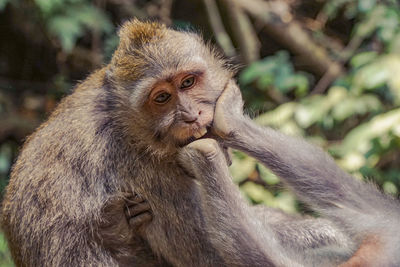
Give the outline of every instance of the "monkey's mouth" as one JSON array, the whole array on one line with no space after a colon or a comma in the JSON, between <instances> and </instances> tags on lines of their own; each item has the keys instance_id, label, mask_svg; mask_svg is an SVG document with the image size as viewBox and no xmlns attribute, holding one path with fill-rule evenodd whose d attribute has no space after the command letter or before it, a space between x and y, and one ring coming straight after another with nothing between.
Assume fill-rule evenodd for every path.
<instances>
[{"instance_id":1,"label":"monkey's mouth","mask_svg":"<svg viewBox=\"0 0 400 267\"><path fill-rule=\"evenodd\" d=\"M216 136L212 133L210 125L206 127L203 127L192 134L194 135L190 137L183 142L178 145L181 147L183 147L199 139L210 138L216 139Z\"/></svg>"},{"instance_id":2,"label":"monkey's mouth","mask_svg":"<svg viewBox=\"0 0 400 267\"><path fill-rule=\"evenodd\" d=\"M199 139L206 135L207 135L207 134L209 131L209 127L207 128L208 127L204 127L202 128L201 128L194 133L193 136L195 139Z\"/></svg>"},{"instance_id":3,"label":"monkey's mouth","mask_svg":"<svg viewBox=\"0 0 400 267\"><path fill-rule=\"evenodd\" d=\"M204 127L196 132L193 136L186 140L186 142L182 143L179 147L184 147L190 143L200 139L211 138L216 140L220 145L222 151L226 159L228 167L232 164L231 154L228 151L228 147L223 144L222 139L212 132L211 127L212 126L206 126L208 127Z\"/></svg>"}]
</instances>

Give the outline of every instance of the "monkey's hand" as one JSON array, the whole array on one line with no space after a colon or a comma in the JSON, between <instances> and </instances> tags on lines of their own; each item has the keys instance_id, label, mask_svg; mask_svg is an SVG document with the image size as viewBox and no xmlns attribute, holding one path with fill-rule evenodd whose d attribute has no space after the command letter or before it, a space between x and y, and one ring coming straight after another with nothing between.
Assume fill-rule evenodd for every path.
<instances>
[{"instance_id":1,"label":"monkey's hand","mask_svg":"<svg viewBox=\"0 0 400 267\"><path fill-rule=\"evenodd\" d=\"M276 266L267 254L267 250L264 245L264 238L255 234L254 227L258 227L257 223L253 223L247 213L248 206L241 196L239 189L232 181L225 158L218 142L213 139L199 139L186 146L180 153L179 160L193 172L196 180L200 183L200 202L206 230L210 240L214 247L218 248L218 252L226 261L226 266ZM289 263L282 266L298 266ZM220 244L223 239L223 245Z\"/></svg>"},{"instance_id":2,"label":"monkey's hand","mask_svg":"<svg viewBox=\"0 0 400 267\"><path fill-rule=\"evenodd\" d=\"M223 92L217 101L215 111L213 125L213 129L217 135L223 138L231 136L235 134L240 128L239 126L241 121L244 120L243 109L243 102L240 90L235 81L234 80L230 80L227 85Z\"/></svg>"},{"instance_id":3,"label":"monkey's hand","mask_svg":"<svg viewBox=\"0 0 400 267\"><path fill-rule=\"evenodd\" d=\"M98 235L105 247L114 248L123 244L130 246L139 242L140 242L144 227L152 220L152 217L149 204L139 195L130 193L124 193L124 194L109 200L108 204L103 209L103 217L98 230Z\"/></svg>"},{"instance_id":4,"label":"monkey's hand","mask_svg":"<svg viewBox=\"0 0 400 267\"><path fill-rule=\"evenodd\" d=\"M140 196L136 194L135 195L127 197L125 201L125 213L127 220L129 224L132 228L134 230L139 230L139 228L152 220L152 217L151 208L149 204L145 199Z\"/></svg>"},{"instance_id":5,"label":"monkey's hand","mask_svg":"<svg viewBox=\"0 0 400 267\"><path fill-rule=\"evenodd\" d=\"M230 164L229 157L225 156L226 149L221 148L221 144L216 141L217 140L206 138L208 139L200 139L195 141L191 143L181 150L179 156L179 160L184 169L192 176L196 179L203 183L207 184L211 181L208 180L215 180L220 179L220 177L223 173L227 173L224 175L229 177L228 164Z\"/></svg>"}]
</instances>

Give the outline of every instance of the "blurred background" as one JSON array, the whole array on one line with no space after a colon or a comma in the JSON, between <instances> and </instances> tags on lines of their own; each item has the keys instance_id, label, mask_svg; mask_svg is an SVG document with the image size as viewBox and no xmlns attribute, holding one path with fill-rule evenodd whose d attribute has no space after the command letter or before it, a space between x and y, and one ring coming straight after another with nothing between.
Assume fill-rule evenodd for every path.
<instances>
[{"instance_id":1,"label":"blurred background","mask_svg":"<svg viewBox=\"0 0 400 267\"><path fill-rule=\"evenodd\" d=\"M39 124L45 120L63 96L69 94L76 83L84 79L92 71L107 63L118 43L117 29L126 20L134 17L159 21L175 28L195 30L214 43L239 69L237 77L245 99L247 112L260 124L271 126L291 135L302 136L330 152L340 166L359 179L373 180L388 194L399 195L400 177L400 7L396 0L138 0L0 0L0 191L4 191L12 165L24 140ZM293 195L284 188L278 178L254 160L239 152L234 152L234 162L231 168L234 179L250 202L278 207L288 212L308 212L307 207L296 201ZM13 266L5 243L0 234L0 266Z\"/></svg>"}]
</instances>

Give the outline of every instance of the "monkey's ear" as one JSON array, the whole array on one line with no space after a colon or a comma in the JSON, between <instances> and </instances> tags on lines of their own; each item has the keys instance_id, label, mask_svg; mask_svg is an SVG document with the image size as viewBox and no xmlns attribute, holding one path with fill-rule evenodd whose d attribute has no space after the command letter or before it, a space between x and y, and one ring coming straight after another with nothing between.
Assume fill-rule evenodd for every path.
<instances>
[{"instance_id":1,"label":"monkey's ear","mask_svg":"<svg viewBox=\"0 0 400 267\"><path fill-rule=\"evenodd\" d=\"M135 18L135 19L129 21L123 24L119 31L120 43L120 47L117 49L123 49L121 50L129 51L137 49L143 46L143 44L147 43L155 39L161 38L165 33L167 29L165 25L155 22L144 22L139 20Z\"/></svg>"}]
</instances>

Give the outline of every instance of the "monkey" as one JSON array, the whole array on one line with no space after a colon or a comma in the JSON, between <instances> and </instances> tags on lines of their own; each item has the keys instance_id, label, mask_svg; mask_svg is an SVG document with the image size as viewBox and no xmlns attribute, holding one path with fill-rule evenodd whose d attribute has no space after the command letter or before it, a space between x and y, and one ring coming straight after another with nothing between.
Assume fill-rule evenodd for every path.
<instances>
[{"instance_id":1,"label":"monkey","mask_svg":"<svg viewBox=\"0 0 400 267\"><path fill-rule=\"evenodd\" d=\"M120 44L109 65L91 75L60 103L47 122L28 138L13 169L2 207L2 223L15 263L20 266L88 265L103 266L130 265L167 265L186 266L231 265L296 266L300 256L285 249L292 246L284 231L294 231L296 223L285 229L279 222L269 223L267 214L263 220L250 220L258 212L249 212L244 204L236 199L237 193L228 182L225 169L215 168L224 178L220 189L227 188L220 201L213 203L212 185L205 174L193 180L176 156L195 140L207 135L213 119L215 103L234 74L222 59L195 34L173 31L159 24L130 21L120 29ZM137 201L126 210L133 210L133 218L128 222L123 219L127 192L134 192L147 200L147 204ZM225 212L227 220L220 224L214 219L222 210L218 203L228 204L237 202ZM145 210L152 210L152 219L144 229L141 224L150 218ZM136 226L139 237L133 236L127 224ZM228 239L215 238L214 233L224 236ZM313 235L311 231L304 228L304 234ZM243 218L237 217L236 212L243 214ZM307 243L298 243L299 248ZM315 224L307 224L310 229Z\"/></svg>"},{"instance_id":2,"label":"monkey","mask_svg":"<svg viewBox=\"0 0 400 267\"><path fill-rule=\"evenodd\" d=\"M221 251L231 249L235 244L214 247L206 233L199 193L199 184L188 176L177 160L177 154L183 146L206 134L213 117L215 102L233 73L222 58L196 34L176 31L157 23L150 23L134 20L124 24L119 31L120 43L109 64L92 74L75 88L73 93L63 99L49 118L27 139L13 168L2 205L2 225L16 266L105 266L148 265L201 266L224 265L228 260ZM138 230L137 236L133 236L124 218L125 192L134 192L147 201L152 214L152 221ZM255 262L271 262L264 250L254 249L249 245L242 250L248 257L241 257L237 264L243 265Z\"/></svg>"},{"instance_id":3,"label":"monkey","mask_svg":"<svg viewBox=\"0 0 400 267\"><path fill-rule=\"evenodd\" d=\"M2 206L1 222L15 263L19 266L123 266L131 265L150 266L212 266L216 265L259 266L303 266L304 257L296 249L317 247L323 250L325 239L322 232L315 234L312 228L316 225L337 231L332 225L323 221L311 222L306 221L284 225L278 221L270 222L269 214L277 214L270 209L258 219L259 213L243 204L236 187L231 182L221 156L210 169L223 178L217 179L197 166L204 166L204 151L196 145L200 138L211 136L216 102L231 82L234 73L225 60L195 33L175 31L157 23L133 20L124 24L119 31L120 43L109 64L92 74L75 88L72 94L64 98L51 115L26 141L13 168ZM308 240L291 242L289 236L302 222L308 226L296 231ZM289 220L289 216L281 216L283 220Z\"/></svg>"},{"instance_id":4,"label":"monkey","mask_svg":"<svg viewBox=\"0 0 400 267\"><path fill-rule=\"evenodd\" d=\"M269 128L258 126L243 115L243 103L239 88L232 81L217 102L213 127L215 131L223 140L224 145L243 151L261 162L282 179L296 194L299 198L343 230L350 239L350 244L342 244L348 248L353 257L339 265L344 267L355 266L400 266L400 239L398 223L400 219L400 205L398 200L379 191L375 185L358 180L339 168L331 157L318 148L298 138L290 137Z\"/></svg>"}]
</instances>

